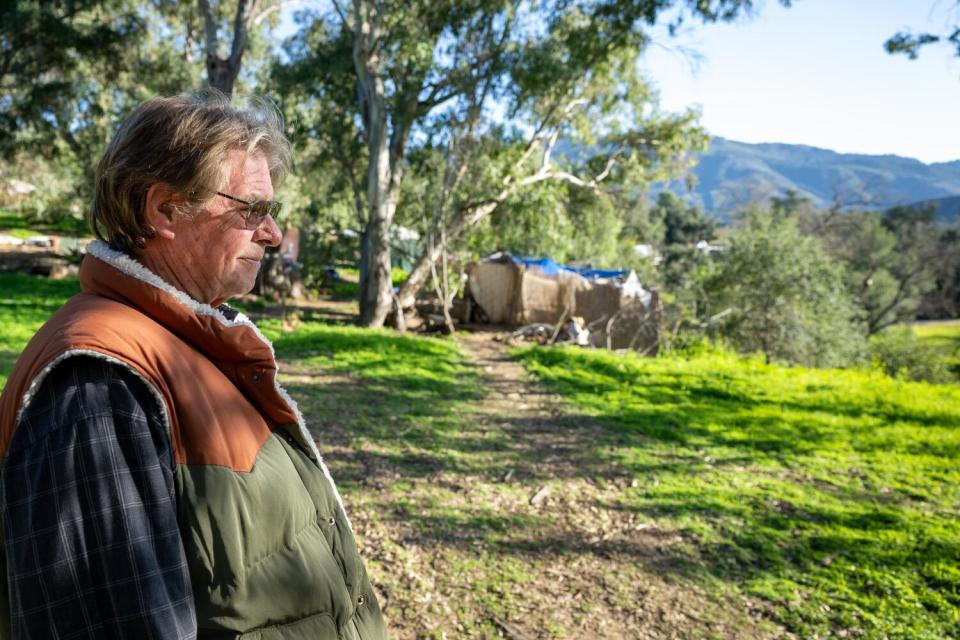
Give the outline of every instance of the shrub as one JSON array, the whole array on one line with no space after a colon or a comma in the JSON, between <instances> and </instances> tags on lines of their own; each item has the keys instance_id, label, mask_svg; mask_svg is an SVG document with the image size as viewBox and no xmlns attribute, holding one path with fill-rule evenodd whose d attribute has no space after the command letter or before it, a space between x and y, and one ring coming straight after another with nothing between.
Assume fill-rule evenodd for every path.
<instances>
[{"instance_id":1,"label":"shrub","mask_svg":"<svg viewBox=\"0 0 960 640\"><path fill-rule=\"evenodd\" d=\"M943 384L960 381L950 368L947 356L935 347L922 342L910 328L892 328L873 336L869 342L868 351L872 364L894 378Z\"/></svg>"},{"instance_id":2,"label":"shrub","mask_svg":"<svg viewBox=\"0 0 960 640\"><path fill-rule=\"evenodd\" d=\"M761 352L769 359L819 367L846 367L861 360L864 346L863 331L854 323L855 308L844 287L842 266L830 259L817 239L800 233L794 218L778 216L764 210L749 211L745 226L731 236L729 246L707 288L711 298L713 317L718 319L715 330L744 353Z\"/></svg>"}]
</instances>

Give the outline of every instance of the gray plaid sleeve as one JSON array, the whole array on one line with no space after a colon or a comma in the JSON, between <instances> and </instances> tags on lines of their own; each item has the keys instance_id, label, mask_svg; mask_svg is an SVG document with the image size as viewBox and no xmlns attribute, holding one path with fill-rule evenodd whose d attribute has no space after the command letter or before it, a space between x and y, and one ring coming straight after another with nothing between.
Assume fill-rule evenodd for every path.
<instances>
[{"instance_id":1,"label":"gray plaid sleeve","mask_svg":"<svg viewBox=\"0 0 960 640\"><path fill-rule=\"evenodd\" d=\"M13 638L101 639L106 638L195 638L195 613L187 565L178 528L171 447L156 401L140 378L120 367L89 357L71 357L48 375L20 420L3 468L2 503Z\"/></svg>"}]
</instances>

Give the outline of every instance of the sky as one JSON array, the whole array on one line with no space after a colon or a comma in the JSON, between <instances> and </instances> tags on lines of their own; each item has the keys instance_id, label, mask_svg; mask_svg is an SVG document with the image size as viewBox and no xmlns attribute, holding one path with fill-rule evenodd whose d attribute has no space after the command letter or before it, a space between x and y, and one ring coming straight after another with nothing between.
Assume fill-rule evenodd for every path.
<instances>
[{"instance_id":1,"label":"sky","mask_svg":"<svg viewBox=\"0 0 960 640\"><path fill-rule=\"evenodd\" d=\"M662 108L673 112L695 105L701 110L701 123L711 134L745 142L780 142L820 147L847 153L892 154L919 159L927 163L960 159L960 61L947 45L933 44L921 50L918 60L887 54L882 44L900 30L944 32L957 11L954 0L795 0L789 9L772 0L761 0L753 17L730 24L693 25L672 39L664 30L654 31L654 43L640 61L640 66L659 89Z\"/></svg>"}]
</instances>

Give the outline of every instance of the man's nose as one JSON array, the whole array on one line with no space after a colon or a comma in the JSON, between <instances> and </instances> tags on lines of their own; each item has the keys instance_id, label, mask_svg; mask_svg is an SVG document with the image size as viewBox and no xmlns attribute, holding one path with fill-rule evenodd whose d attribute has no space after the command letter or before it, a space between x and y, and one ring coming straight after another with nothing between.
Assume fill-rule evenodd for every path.
<instances>
[{"instance_id":1,"label":"man's nose","mask_svg":"<svg viewBox=\"0 0 960 640\"><path fill-rule=\"evenodd\" d=\"M254 240L269 246L277 246L281 243L282 237L282 233L272 215L267 214L262 223L258 226L254 235Z\"/></svg>"}]
</instances>

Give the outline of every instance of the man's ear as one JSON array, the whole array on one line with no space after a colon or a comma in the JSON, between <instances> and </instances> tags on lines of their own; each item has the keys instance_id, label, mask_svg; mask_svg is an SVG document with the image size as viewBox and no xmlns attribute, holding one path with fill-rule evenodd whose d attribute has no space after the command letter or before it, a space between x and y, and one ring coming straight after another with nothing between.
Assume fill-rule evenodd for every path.
<instances>
[{"instance_id":1,"label":"man's ear","mask_svg":"<svg viewBox=\"0 0 960 640\"><path fill-rule=\"evenodd\" d=\"M145 201L145 220L154 230L157 237L165 239L174 239L175 235L174 206L176 196L167 184L161 183L154 183L148 189Z\"/></svg>"}]
</instances>

